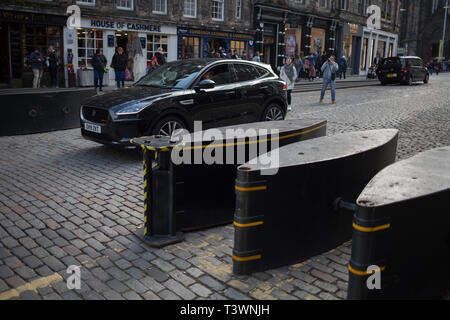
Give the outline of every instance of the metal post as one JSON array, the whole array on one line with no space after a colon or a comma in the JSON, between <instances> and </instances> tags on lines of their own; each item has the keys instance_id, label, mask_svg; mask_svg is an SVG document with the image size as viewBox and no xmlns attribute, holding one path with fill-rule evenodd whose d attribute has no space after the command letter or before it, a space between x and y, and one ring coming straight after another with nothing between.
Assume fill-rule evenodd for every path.
<instances>
[{"instance_id":1,"label":"metal post","mask_svg":"<svg viewBox=\"0 0 450 320\"><path fill-rule=\"evenodd\" d=\"M442 50L440 54L440 58L442 59L445 52L445 43L446 27L447 21L448 9L449 5L448 0L446 0L445 12L444 23L443 31L442 46Z\"/></svg>"}]
</instances>

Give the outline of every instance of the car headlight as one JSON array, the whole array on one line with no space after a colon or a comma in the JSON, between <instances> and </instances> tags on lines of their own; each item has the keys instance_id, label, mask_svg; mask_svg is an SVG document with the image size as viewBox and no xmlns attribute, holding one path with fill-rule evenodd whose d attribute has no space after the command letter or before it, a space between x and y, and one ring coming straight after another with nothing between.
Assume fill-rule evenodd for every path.
<instances>
[{"instance_id":1,"label":"car headlight","mask_svg":"<svg viewBox=\"0 0 450 320\"><path fill-rule=\"evenodd\" d=\"M121 115L136 114L143 110L145 108L152 104L148 101L144 101L142 102L135 103L129 106L124 107L114 113L117 115Z\"/></svg>"}]
</instances>

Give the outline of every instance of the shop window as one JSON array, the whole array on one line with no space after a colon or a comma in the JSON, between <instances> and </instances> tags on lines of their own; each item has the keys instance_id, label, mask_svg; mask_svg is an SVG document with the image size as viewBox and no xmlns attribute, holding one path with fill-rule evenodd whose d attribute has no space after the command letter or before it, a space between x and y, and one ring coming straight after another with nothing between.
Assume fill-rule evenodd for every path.
<instances>
[{"instance_id":1,"label":"shop window","mask_svg":"<svg viewBox=\"0 0 450 320\"><path fill-rule=\"evenodd\" d=\"M133 10L133 0L117 0L117 7L118 9Z\"/></svg>"},{"instance_id":2,"label":"shop window","mask_svg":"<svg viewBox=\"0 0 450 320\"><path fill-rule=\"evenodd\" d=\"M182 40L182 59L200 58L200 47L201 39L197 37L183 37Z\"/></svg>"},{"instance_id":3,"label":"shop window","mask_svg":"<svg viewBox=\"0 0 450 320\"><path fill-rule=\"evenodd\" d=\"M41 55L46 56L48 52L48 47L53 46L59 59L61 59L62 54L61 51L61 27L51 26L25 25L22 30L23 32L23 54L19 54L18 57L24 56L23 65L24 69L29 66L28 58L33 51L37 49L41 52ZM12 53L13 58L16 55ZM20 36L20 32L18 35Z\"/></svg>"},{"instance_id":4,"label":"shop window","mask_svg":"<svg viewBox=\"0 0 450 320\"><path fill-rule=\"evenodd\" d=\"M103 31L88 29L77 29L78 41L78 64L79 68L92 68L92 58L95 53L99 49L103 50Z\"/></svg>"},{"instance_id":5,"label":"shop window","mask_svg":"<svg viewBox=\"0 0 450 320\"><path fill-rule=\"evenodd\" d=\"M360 68L361 70L365 70L367 65L366 62L367 58L368 44L368 39L364 37L363 42L362 54Z\"/></svg>"},{"instance_id":6,"label":"shop window","mask_svg":"<svg viewBox=\"0 0 450 320\"><path fill-rule=\"evenodd\" d=\"M192 18L196 18L197 14L197 0L184 0L184 16L187 17Z\"/></svg>"},{"instance_id":7,"label":"shop window","mask_svg":"<svg viewBox=\"0 0 450 320\"><path fill-rule=\"evenodd\" d=\"M163 50L166 57L167 58L168 43L168 39L167 36L157 35L153 35L149 34L148 36L147 34L147 60L150 61L160 46Z\"/></svg>"},{"instance_id":8,"label":"shop window","mask_svg":"<svg viewBox=\"0 0 450 320\"><path fill-rule=\"evenodd\" d=\"M224 19L224 0L212 0L212 19L215 20L223 21Z\"/></svg>"},{"instance_id":9,"label":"shop window","mask_svg":"<svg viewBox=\"0 0 450 320\"><path fill-rule=\"evenodd\" d=\"M77 0L77 4L88 5L94 6L95 4L95 0Z\"/></svg>"},{"instance_id":10,"label":"shop window","mask_svg":"<svg viewBox=\"0 0 450 320\"><path fill-rule=\"evenodd\" d=\"M153 7L152 11L153 13L162 14L167 14L167 0L153 0Z\"/></svg>"},{"instance_id":11,"label":"shop window","mask_svg":"<svg viewBox=\"0 0 450 320\"><path fill-rule=\"evenodd\" d=\"M233 53L235 49L238 55L242 55L242 54L245 49L245 41L238 41L232 40L231 43L231 49Z\"/></svg>"}]
</instances>

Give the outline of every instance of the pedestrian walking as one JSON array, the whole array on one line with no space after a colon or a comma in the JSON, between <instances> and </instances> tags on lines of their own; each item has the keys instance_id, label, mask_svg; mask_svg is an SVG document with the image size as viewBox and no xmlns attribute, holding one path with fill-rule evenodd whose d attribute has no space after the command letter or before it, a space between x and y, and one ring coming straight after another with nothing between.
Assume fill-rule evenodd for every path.
<instances>
[{"instance_id":1,"label":"pedestrian walking","mask_svg":"<svg viewBox=\"0 0 450 320\"><path fill-rule=\"evenodd\" d=\"M253 61L260 62L260 55L259 51L257 51L253 58Z\"/></svg>"},{"instance_id":2,"label":"pedestrian walking","mask_svg":"<svg viewBox=\"0 0 450 320\"><path fill-rule=\"evenodd\" d=\"M56 53L56 52L53 46L48 47L48 65L50 73L51 81L51 87L58 87L57 75L58 71L58 59Z\"/></svg>"},{"instance_id":3,"label":"pedestrian walking","mask_svg":"<svg viewBox=\"0 0 450 320\"><path fill-rule=\"evenodd\" d=\"M99 49L94 55L92 58L92 64L94 71L94 86L96 90L102 91L104 74L106 69L107 64L107 60L105 56L103 54L103 50Z\"/></svg>"},{"instance_id":4,"label":"pedestrian walking","mask_svg":"<svg viewBox=\"0 0 450 320\"><path fill-rule=\"evenodd\" d=\"M325 92L328 86L329 83L331 88L332 102L334 105L335 101L335 85L336 73L337 73L339 69L338 65L335 61L335 57L333 55L322 65L321 70L323 73L323 83L320 98L320 102L322 102L325 94Z\"/></svg>"},{"instance_id":5,"label":"pedestrian walking","mask_svg":"<svg viewBox=\"0 0 450 320\"><path fill-rule=\"evenodd\" d=\"M231 59L240 59L240 58L236 50L233 50L233 54L231 55Z\"/></svg>"},{"instance_id":6,"label":"pedestrian walking","mask_svg":"<svg viewBox=\"0 0 450 320\"><path fill-rule=\"evenodd\" d=\"M296 69L297 73L297 82L300 78L302 69L303 69L303 62L300 56L299 55L295 55L294 61L294 65Z\"/></svg>"},{"instance_id":7,"label":"pedestrian walking","mask_svg":"<svg viewBox=\"0 0 450 320\"><path fill-rule=\"evenodd\" d=\"M316 74L315 61L313 56L310 56L308 59L308 75L309 81L314 81L315 77L316 79Z\"/></svg>"},{"instance_id":8,"label":"pedestrian walking","mask_svg":"<svg viewBox=\"0 0 450 320\"><path fill-rule=\"evenodd\" d=\"M124 52L122 47L117 47L117 51L114 55L112 60L111 67L114 68L115 72L115 76L117 87L118 88L120 88L121 83L124 88L125 73L128 63L128 57Z\"/></svg>"},{"instance_id":9,"label":"pedestrian walking","mask_svg":"<svg viewBox=\"0 0 450 320\"><path fill-rule=\"evenodd\" d=\"M346 57L344 56L343 55L339 61L339 79L342 79L342 75L346 80L346 76L347 64Z\"/></svg>"},{"instance_id":10,"label":"pedestrian walking","mask_svg":"<svg viewBox=\"0 0 450 320\"><path fill-rule=\"evenodd\" d=\"M243 50L241 57L242 60L247 60L248 59L247 52L246 50Z\"/></svg>"},{"instance_id":11,"label":"pedestrian walking","mask_svg":"<svg viewBox=\"0 0 450 320\"><path fill-rule=\"evenodd\" d=\"M43 67L44 59L38 49L37 49L31 53L30 58L30 62L33 73L33 88L40 88L41 84L41 81L43 73Z\"/></svg>"},{"instance_id":12,"label":"pedestrian walking","mask_svg":"<svg viewBox=\"0 0 450 320\"><path fill-rule=\"evenodd\" d=\"M291 94L294 87L297 76L297 72L293 62L291 58L287 57L285 63L282 67L280 71L280 78L287 83L287 93L288 111L292 110L291 103Z\"/></svg>"},{"instance_id":13,"label":"pedestrian walking","mask_svg":"<svg viewBox=\"0 0 450 320\"><path fill-rule=\"evenodd\" d=\"M166 62L166 60L163 48L161 47L159 47L155 54L155 55L157 59L158 65L161 66L165 64Z\"/></svg>"}]
</instances>

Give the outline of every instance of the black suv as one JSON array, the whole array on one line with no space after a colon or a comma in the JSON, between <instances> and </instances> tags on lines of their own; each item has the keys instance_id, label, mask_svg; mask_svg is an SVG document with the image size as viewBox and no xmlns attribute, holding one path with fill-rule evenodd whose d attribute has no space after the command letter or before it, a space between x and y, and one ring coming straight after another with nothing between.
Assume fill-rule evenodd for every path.
<instances>
[{"instance_id":1,"label":"black suv","mask_svg":"<svg viewBox=\"0 0 450 320\"><path fill-rule=\"evenodd\" d=\"M287 107L286 96L286 84L274 73L269 65L250 61L215 59L194 59L171 62L163 65L142 78L130 87L95 96L84 102L80 110L81 132L84 137L104 144L121 145L129 145L130 138L155 134L170 135L176 129L185 128L192 132L194 120L201 120L203 129L261 121L284 120Z\"/></svg>"},{"instance_id":2,"label":"black suv","mask_svg":"<svg viewBox=\"0 0 450 320\"><path fill-rule=\"evenodd\" d=\"M422 60L420 57L412 56L402 56L398 57L390 57L382 59L377 68L377 75L382 84L393 83L405 83L409 85L416 81L423 81L424 83L428 83L429 77L429 73Z\"/></svg>"}]
</instances>

